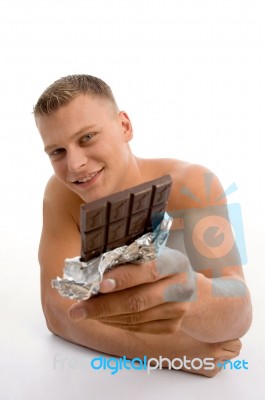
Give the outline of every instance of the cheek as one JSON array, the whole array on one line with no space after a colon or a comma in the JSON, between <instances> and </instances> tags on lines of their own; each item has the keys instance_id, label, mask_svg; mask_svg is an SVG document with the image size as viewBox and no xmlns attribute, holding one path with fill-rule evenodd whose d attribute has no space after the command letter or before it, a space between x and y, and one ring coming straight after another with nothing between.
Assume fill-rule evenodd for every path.
<instances>
[{"instance_id":1,"label":"cheek","mask_svg":"<svg viewBox=\"0 0 265 400\"><path fill-rule=\"evenodd\" d=\"M51 164L56 175L61 176L65 175L65 167L63 162L52 162Z\"/></svg>"},{"instance_id":2,"label":"cheek","mask_svg":"<svg viewBox=\"0 0 265 400\"><path fill-rule=\"evenodd\" d=\"M121 155L121 151L117 148L117 146L105 143L106 144L101 145L99 150L94 153L95 158L100 159L108 163L118 163Z\"/></svg>"},{"instance_id":3,"label":"cheek","mask_svg":"<svg viewBox=\"0 0 265 400\"><path fill-rule=\"evenodd\" d=\"M116 143L113 141L112 143L107 145L102 148L102 152L101 154L108 158L109 158L110 161L114 161L117 165L128 159L128 149L127 144L123 143Z\"/></svg>"}]
</instances>

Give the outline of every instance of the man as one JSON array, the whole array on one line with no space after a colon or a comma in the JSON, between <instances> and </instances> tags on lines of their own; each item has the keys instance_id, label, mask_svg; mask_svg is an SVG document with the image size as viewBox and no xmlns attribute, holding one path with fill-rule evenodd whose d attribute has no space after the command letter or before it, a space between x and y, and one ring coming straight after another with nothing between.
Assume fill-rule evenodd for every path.
<instances>
[{"instance_id":1,"label":"man","mask_svg":"<svg viewBox=\"0 0 265 400\"><path fill-rule=\"evenodd\" d=\"M207 250L202 235L206 228L205 223L216 226L216 221L228 221L225 196L217 178L204 167L177 160L167 159L141 159L132 154L129 143L133 136L132 126L127 113L119 110L110 88L100 79L87 75L71 75L54 82L40 97L34 109L36 124L55 172L47 184L44 197L43 229L40 243L39 254L41 278L42 306L50 331L72 342L116 356L166 358L214 358L215 369L183 367L187 371L213 377L220 369L218 363L238 356L241 346L239 338L247 331L251 323L251 302L245 283L236 246L231 244L232 232L229 224L223 224L223 234L230 240L224 240L221 246L215 243ZM98 296L79 303L61 297L51 286L51 280L57 276L61 276L65 258L74 257L80 254L80 240L79 217L80 205L170 173L173 182L167 210L176 216L166 249L158 259L139 265L124 265L106 273ZM211 193L205 196L205 181L211 179ZM207 210L217 208L222 211L214 215Z\"/></svg>"}]
</instances>

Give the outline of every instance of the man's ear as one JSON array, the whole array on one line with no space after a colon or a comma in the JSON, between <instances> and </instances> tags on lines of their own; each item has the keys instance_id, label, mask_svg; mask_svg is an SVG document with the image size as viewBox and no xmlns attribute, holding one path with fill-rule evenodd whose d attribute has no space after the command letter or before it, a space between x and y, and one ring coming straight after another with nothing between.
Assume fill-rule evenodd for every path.
<instances>
[{"instance_id":1,"label":"man's ear","mask_svg":"<svg viewBox=\"0 0 265 400\"><path fill-rule=\"evenodd\" d=\"M131 122L126 112L122 111L119 112L119 117L123 132L125 141L130 141L133 137L133 131Z\"/></svg>"}]
</instances>

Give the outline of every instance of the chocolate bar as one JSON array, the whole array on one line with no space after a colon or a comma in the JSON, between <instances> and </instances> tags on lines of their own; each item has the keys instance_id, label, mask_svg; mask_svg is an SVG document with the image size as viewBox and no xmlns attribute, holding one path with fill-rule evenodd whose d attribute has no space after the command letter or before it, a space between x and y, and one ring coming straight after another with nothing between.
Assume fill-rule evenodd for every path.
<instances>
[{"instance_id":1,"label":"chocolate bar","mask_svg":"<svg viewBox=\"0 0 265 400\"><path fill-rule=\"evenodd\" d=\"M153 231L158 224L162 221L172 183L170 175L166 175L157 179L150 181L144 183L126 190L121 191L81 206L81 261L87 261L107 251L112 250L123 245L127 245L143 234Z\"/></svg>"}]
</instances>

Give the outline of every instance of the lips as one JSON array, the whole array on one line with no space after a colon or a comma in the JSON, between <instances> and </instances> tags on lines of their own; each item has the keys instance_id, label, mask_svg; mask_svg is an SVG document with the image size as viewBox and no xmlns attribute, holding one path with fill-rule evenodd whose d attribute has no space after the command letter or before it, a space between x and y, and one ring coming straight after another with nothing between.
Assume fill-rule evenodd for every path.
<instances>
[{"instance_id":1,"label":"lips","mask_svg":"<svg viewBox=\"0 0 265 400\"><path fill-rule=\"evenodd\" d=\"M90 181L100 173L103 169L103 168L97 171L86 175L74 181L71 182L78 185L80 185L86 183Z\"/></svg>"},{"instance_id":2,"label":"lips","mask_svg":"<svg viewBox=\"0 0 265 400\"><path fill-rule=\"evenodd\" d=\"M83 178L76 181L73 182L75 183L86 183L86 182L91 180L92 178L98 174L98 172L96 172L94 173L89 175Z\"/></svg>"}]
</instances>

